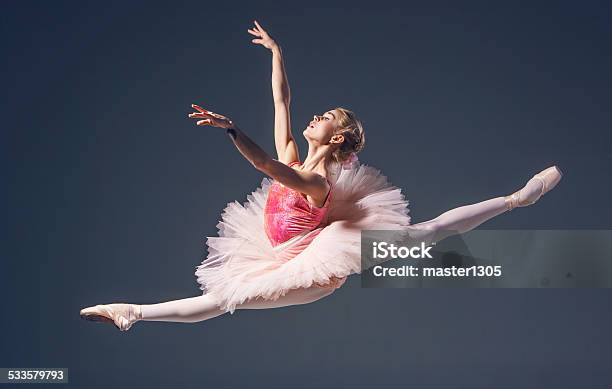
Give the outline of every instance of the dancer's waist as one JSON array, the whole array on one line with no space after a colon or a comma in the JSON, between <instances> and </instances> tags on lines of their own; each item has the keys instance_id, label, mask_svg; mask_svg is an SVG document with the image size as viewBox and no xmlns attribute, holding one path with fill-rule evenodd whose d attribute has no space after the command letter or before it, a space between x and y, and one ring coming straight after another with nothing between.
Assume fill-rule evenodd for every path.
<instances>
[{"instance_id":1,"label":"dancer's waist","mask_svg":"<svg viewBox=\"0 0 612 389\"><path fill-rule=\"evenodd\" d=\"M284 242L278 245L273 247L273 251L283 258L287 260L291 259L305 249L310 243L318 234L323 228L318 228L314 230L308 230L303 232L296 235Z\"/></svg>"}]
</instances>

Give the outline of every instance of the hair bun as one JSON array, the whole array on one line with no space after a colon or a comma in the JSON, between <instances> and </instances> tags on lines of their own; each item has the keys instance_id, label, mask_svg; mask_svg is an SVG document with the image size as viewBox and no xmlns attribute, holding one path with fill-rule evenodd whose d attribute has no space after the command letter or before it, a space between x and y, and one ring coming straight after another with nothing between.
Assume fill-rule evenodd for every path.
<instances>
[{"instance_id":1,"label":"hair bun","mask_svg":"<svg viewBox=\"0 0 612 389\"><path fill-rule=\"evenodd\" d=\"M341 163L347 162L351 164L350 160L353 160L353 155L361 151L364 147L365 139L363 126L361 122L357 117L354 112L341 107L334 109L339 113L338 122L338 127L339 133L344 135L345 140L334 153L334 159Z\"/></svg>"}]
</instances>

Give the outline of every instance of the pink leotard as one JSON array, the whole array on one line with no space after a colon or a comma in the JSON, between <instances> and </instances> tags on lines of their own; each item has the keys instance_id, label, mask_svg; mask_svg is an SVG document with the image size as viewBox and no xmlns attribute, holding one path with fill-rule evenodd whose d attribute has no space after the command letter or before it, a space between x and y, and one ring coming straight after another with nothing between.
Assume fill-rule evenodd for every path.
<instances>
[{"instance_id":1,"label":"pink leotard","mask_svg":"<svg viewBox=\"0 0 612 389\"><path fill-rule=\"evenodd\" d=\"M312 204L305 198L303 194L296 190L282 185L279 181L274 181L270 187L264 210L264 225L265 231L272 245L277 246L295 236L307 231L313 231L322 224L326 217L332 195L331 182L330 183L330 189L324 204L321 208ZM289 166L299 165L300 161L296 161L289 164Z\"/></svg>"}]
</instances>

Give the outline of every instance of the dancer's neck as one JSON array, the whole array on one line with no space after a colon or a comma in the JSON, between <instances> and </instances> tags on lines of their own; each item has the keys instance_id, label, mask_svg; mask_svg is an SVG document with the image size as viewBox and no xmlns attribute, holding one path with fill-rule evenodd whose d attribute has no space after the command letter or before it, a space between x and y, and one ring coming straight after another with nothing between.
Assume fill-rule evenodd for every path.
<instances>
[{"instance_id":1,"label":"dancer's neck","mask_svg":"<svg viewBox=\"0 0 612 389\"><path fill-rule=\"evenodd\" d=\"M308 153L307 157L303 161L301 170L306 171L311 171L316 172L326 177L331 156L329 153L328 148L323 146L324 147L309 147Z\"/></svg>"}]
</instances>

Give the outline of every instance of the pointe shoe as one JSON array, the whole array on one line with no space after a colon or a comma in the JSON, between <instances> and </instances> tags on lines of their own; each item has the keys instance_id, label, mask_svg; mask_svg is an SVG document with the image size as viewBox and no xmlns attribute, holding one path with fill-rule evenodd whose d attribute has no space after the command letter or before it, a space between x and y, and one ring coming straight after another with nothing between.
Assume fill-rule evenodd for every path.
<instances>
[{"instance_id":1,"label":"pointe shoe","mask_svg":"<svg viewBox=\"0 0 612 389\"><path fill-rule=\"evenodd\" d=\"M525 186L525 187L509 196L504 197L506 206L509 211L517 207L522 207L530 205L536 202L543 195L554 188L558 184L561 179L563 174L557 166L552 166L533 176L533 177ZM539 181L541 185L541 189L539 193L533 194L530 196L525 196L521 199L521 193L529 184L533 180Z\"/></svg>"},{"instance_id":2,"label":"pointe shoe","mask_svg":"<svg viewBox=\"0 0 612 389\"><path fill-rule=\"evenodd\" d=\"M128 331L134 323L142 319L142 314L139 305L131 304L110 304L108 305L98 305L85 308L80 311L80 317L86 320L113 323L120 331Z\"/></svg>"}]
</instances>

